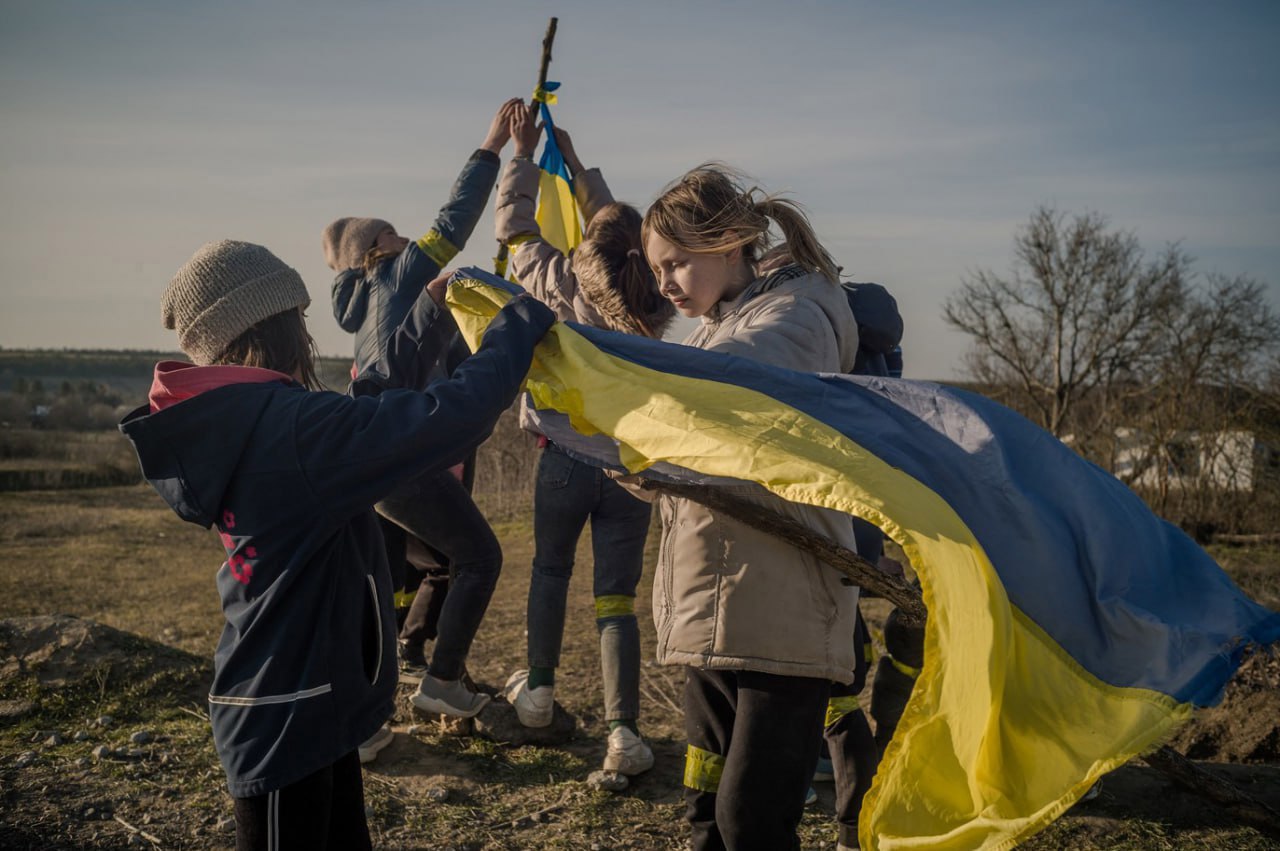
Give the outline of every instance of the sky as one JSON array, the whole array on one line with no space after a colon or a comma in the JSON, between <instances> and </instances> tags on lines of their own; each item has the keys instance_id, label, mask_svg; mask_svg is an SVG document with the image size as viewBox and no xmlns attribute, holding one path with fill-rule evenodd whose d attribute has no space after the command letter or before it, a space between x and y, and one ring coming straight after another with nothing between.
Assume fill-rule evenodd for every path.
<instances>
[{"instance_id":1,"label":"sky","mask_svg":"<svg viewBox=\"0 0 1280 851\"><path fill-rule=\"evenodd\" d=\"M319 234L331 219L351 215L386 218L408 237L425 232L501 101L531 92L548 17L560 17L550 77L563 83L555 112L587 166L600 166L616 196L644 208L668 182L706 159L726 162L803 204L823 242L852 279L883 283L896 296L905 319L906 376L960 380L968 341L941 319L943 301L976 271L1010 272L1014 234L1042 204L1070 215L1098 213L1137 237L1150 256L1177 241L1202 273L1250 276L1266 286L1270 304L1280 307L1280 5L1273 2L876 3L851 0L772 2L376 2L0 1L0 347L176 349L176 338L160 322L159 297L178 268L206 241L231 237L265 245L300 272L313 298L307 321L323 354L347 356L353 344L332 318ZM494 248L491 205L456 264L490 266Z\"/></svg>"}]
</instances>

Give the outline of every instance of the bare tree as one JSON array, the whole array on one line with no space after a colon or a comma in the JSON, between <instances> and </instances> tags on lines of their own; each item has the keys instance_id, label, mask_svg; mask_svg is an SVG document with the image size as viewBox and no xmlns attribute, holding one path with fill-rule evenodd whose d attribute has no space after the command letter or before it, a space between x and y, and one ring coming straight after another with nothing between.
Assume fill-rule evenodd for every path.
<instances>
[{"instance_id":1,"label":"bare tree","mask_svg":"<svg viewBox=\"0 0 1280 851\"><path fill-rule=\"evenodd\" d=\"M944 306L944 320L974 338L968 364L975 378L989 385L1016 389L1021 404L1044 428L1061 437L1068 428L1073 408L1087 395L1099 390L1118 392L1126 379L1150 353L1155 319L1182 296L1190 260L1174 245L1148 264L1133 234L1108 230L1106 218L1094 213L1070 219L1052 209L1039 208L1015 237L1015 263L1010 278L982 270L970 275Z\"/></svg>"},{"instance_id":2,"label":"bare tree","mask_svg":"<svg viewBox=\"0 0 1280 851\"><path fill-rule=\"evenodd\" d=\"M1263 285L1247 277L1193 276L1190 259L1174 244L1149 262L1132 233L1111 230L1097 213L1069 218L1042 207L1015 236L1015 263L1008 278L984 270L968 276L943 308L946 321L973 337L968 362L973 377L1058 436L1071 435L1074 447L1145 493L1157 511L1189 527L1219 529L1248 523L1249 506L1260 503L1254 474L1259 443L1272 440L1280 397L1280 320L1268 306Z\"/></svg>"}]
</instances>

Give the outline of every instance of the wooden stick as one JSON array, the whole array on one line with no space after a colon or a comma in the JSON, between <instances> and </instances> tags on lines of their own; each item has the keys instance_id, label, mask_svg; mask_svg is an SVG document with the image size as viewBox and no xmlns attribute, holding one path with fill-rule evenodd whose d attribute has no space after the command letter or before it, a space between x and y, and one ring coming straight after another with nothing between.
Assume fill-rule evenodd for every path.
<instances>
[{"instance_id":1,"label":"wooden stick","mask_svg":"<svg viewBox=\"0 0 1280 851\"><path fill-rule=\"evenodd\" d=\"M797 522L766 508L731 495L711 486L674 484L641 478L640 485L646 489L688 499L770 533L799 548L809 551L865 588L874 591L898 607L900 615L918 624L923 623L927 613L919 591L904 581L883 573L859 556ZM1245 822L1268 835L1280 837L1280 814L1263 802L1247 794L1237 786L1204 770L1171 748L1164 746L1141 759L1191 791L1219 804Z\"/></svg>"},{"instance_id":2,"label":"wooden stick","mask_svg":"<svg viewBox=\"0 0 1280 851\"><path fill-rule=\"evenodd\" d=\"M122 818L113 814L113 819L133 833L137 834L158 847L161 845L161 841L156 837L130 824Z\"/></svg>"},{"instance_id":3,"label":"wooden stick","mask_svg":"<svg viewBox=\"0 0 1280 851\"><path fill-rule=\"evenodd\" d=\"M678 484L641 479L641 487L694 501L725 514L753 527L768 532L800 549L808 551L864 588L879 595L897 606L904 621L912 625L923 625L927 612L919 592L902 579L888 575L855 553L792 519L783 516L767 508L726 493L720 488L701 485Z\"/></svg>"},{"instance_id":4,"label":"wooden stick","mask_svg":"<svg viewBox=\"0 0 1280 851\"><path fill-rule=\"evenodd\" d=\"M545 85L548 71L552 56L552 48L556 33L558 21L558 17L551 17L543 42L537 88L540 91Z\"/></svg>"},{"instance_id":5,"label":"wooden stick","mask_svg":"<svg viewBox=\"0 0 1280 851\"><path fill-rule=\"evenodd\" d=\"M1272 837L1280 838L1280 814L1265 803L1247 794L1234 784L1207 771L1168 746L1164 746L1142 758L1148 765L1162 772L1184 788L1208 798L1226 809L1242 822Z\"/></svg>"}]
</instances>

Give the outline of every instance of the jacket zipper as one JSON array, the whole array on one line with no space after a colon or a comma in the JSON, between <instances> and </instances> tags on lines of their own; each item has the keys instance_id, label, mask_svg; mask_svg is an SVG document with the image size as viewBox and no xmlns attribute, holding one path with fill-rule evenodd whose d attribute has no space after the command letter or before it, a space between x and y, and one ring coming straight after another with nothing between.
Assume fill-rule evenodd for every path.
<instances>
[{"instance_id":1,"label":"jacket zipper","mask_svg":"<svg viewBox=\"0 0 1280 851\"><path fill-rule=\"evenodd\" d=\"M371 684L376 684L379 679L383 656L383 639L379 601L374 576L366 576L369 586L374 609L375 623L377 634L377 662Z\"/></svg>"}]
</instances>

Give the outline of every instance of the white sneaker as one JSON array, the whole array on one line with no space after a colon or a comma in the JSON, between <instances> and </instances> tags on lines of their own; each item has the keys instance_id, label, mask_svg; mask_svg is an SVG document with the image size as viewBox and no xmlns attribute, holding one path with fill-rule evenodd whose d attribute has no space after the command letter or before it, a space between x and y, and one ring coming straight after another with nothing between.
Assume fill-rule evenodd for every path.
<instances>
[{"instance_id":1,"label":"white sneaker","mask_svg":"<svg viewBox=\"0 0 1280 851\"><path fill-rule=\"evenodd\" d=\"M640 736L626 727L619 727L610 732L607 742L607 750L603 767L607 771L614 771L625 775L632 776L648 771L654 764L654 756L651 749Z\"/></svg>"},{"instance_id":2,"label":"white sneaker","mask_svg":"<svg viewBox=\"0 0 1280 851\"><path fill-rule=\"evenodd\" d=\"M365 764L374 761L378 753L392 743L394 739L394 733L388 726L384 725L367 740L358 746L358 755L360 763Z\"/></svg>"},{"instance_id":3,"label":"white sneaker","mask_svg":"<svg viewBox=\"0 0 1280 851\"><path fill-rule=\"evenodd\" d=\"M547 727L551 724L554 711L554 686L550 685L533 688L528 687L529 671L520 669L512 674L504 687L503 693L507 701L515 708L518 719L523 726L533 728Z\"/></svg>"},{"instance_id":4,"label":"white sneaker","mask_svg":"<svg viewBox=\"0 0 1280 851\"><path fill-rule=\"evenodd\" d=\"M424 675L418 691L411 696L411 702L418 710L429 715L440 714L463 718L471 718L478 714L491 700L491 695L470 690L461 680L441 680L429 675Z\"/></svg>"}]
</instances>

